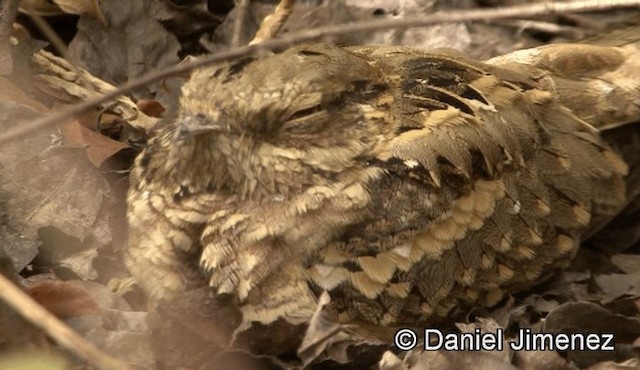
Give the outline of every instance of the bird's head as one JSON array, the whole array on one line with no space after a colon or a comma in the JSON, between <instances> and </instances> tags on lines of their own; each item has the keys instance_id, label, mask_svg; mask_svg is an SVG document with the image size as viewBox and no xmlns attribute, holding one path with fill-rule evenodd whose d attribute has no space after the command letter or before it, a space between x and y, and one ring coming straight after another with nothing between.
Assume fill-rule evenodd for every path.
<instances>
[{"instance_id":1,"label":"bird's head","mask_svg":"<svg viewBox=\"0 0 640 370\"><path fill-rule=\"evenodd\" d=\"M150 142L148 164L158 169L156 176L163 176L171 188L184 187L193 192L208 190L229 192L244 198L280 197L297 193L311 186L327 184L351 169L364 166L377 144L383 140L391 120L385 110L393 101L385 78L363 58L337 48L319 45L290 49L280 54L257 60L249 59L197 70L183 87L177 118L164 132ZM145 165L144 154L139 163Z\"/></svg>"}]
</instances>

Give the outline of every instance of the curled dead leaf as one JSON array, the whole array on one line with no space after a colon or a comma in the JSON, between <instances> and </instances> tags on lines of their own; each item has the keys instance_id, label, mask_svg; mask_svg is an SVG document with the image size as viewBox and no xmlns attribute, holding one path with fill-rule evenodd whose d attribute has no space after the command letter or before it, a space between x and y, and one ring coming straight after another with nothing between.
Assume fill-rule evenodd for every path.
<instances>
[{"instance_id":1,"label":"curled dead leaf","mask_svg":"<svg viewBox=\"0 0 640 370\"><path fill-rule=\"evenodd\" d=\"M151 117L155 117L157 118L162 117L166 109L161 103L156 100L144 99L140 99L136 104L139 110L145 114Z\"/></svg>"}]
</instances>

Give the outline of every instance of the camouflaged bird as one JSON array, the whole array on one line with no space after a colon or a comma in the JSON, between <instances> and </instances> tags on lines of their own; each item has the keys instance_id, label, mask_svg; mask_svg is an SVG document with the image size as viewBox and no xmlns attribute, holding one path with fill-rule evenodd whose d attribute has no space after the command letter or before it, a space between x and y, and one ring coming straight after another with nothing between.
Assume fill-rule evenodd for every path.
<instances>
[{"instance_id":1,"label":"camouflaged bird","mask_svg":"<svg viewBox=\"0 0 640 370\"><path fill-rule=\"evenodd\" d=\"M640 117L640 55L631 47L563 44L522 51L481 63L444 53L427 53L403 47L366 47L344 48L325 45L301 45L261 59L249 58L195 71L183 88L176 119L154 135L134 165L128 199L129 242L125 262L140 286L155 301L176 299L185 291L208 284L214 293L231 297L241 309L243 323L270 323L280 318L292 323L308 322L323 291L331 296L330 308L338 322L381 326L415 325L445 317L454 306L465 305L494 305L506 294L528 287L571 261L582 238L598 229L625 205L627 164L600 135L605 128L631 123Z\"/></svg>"}]
</instances>

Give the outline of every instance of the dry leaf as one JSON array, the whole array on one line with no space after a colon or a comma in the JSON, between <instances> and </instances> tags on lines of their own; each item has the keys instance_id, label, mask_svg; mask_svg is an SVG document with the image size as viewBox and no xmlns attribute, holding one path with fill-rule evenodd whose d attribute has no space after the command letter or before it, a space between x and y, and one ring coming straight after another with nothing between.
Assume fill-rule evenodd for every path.
<instances>
[{"instance_id":1,"label":"dry leaf","mask_svg":"<svg viewBox=\"0 0 640 370\"><path fill-rule=\"evenodd\" d=\"M168 33L158 18L159 2L152 0L121 0L117 1L103 1L101 5L107 18L108 27L101 27L95 20L88 17L81 17L77 26L77 33L68 46L69 59L77 65L97 77L114 85L119 85L153 70L157 70L177 63L180 46L175 35ZM155 99L162 101L159 96L163 89L157 82L137 89L133 93L135 98L154 96Z\"/></svg>"},{"instance_id":2,"label":"dry leaf","mask_svg":"<svg viewBox=\"0 0 640 370\"><path fill-rule=\"evenodd\" d=\"M128 147L126 144L109 138L93 131L83 126L75 119L60 126L64 142L67 146L78 148L86 148L87 155L92 164L97 168L101 166L104 161L119 151Z\"/></svg>"},{"instance_id":3,"label":"dry leaf","mask_svg":"<svg viewBox=\"0 0 640 370\"><path fill-rule=\"evenodd\" d=\"M162 117L166 109L161 103L155 100L145 99L139 99L136 105L140 111L151 117L155 117L157 118Z\"/></svg>"},{"instance_id":4,"label":"dry leaf","mask_svg":"<svg viewBox=\"0 0 640 370\"><path fill-rule=\"evenodd\" d=\"M78 287L62 281L46 280L32 286L27 289L29 293L35 300L60 319L64 319L84 315L100 315L100 309L96 303L84 290Z\"/></svg>"},{"instance_id":5,"label":"dry leaf","mask_svg":"<svg viewBox=\"0 0 640 370\"><path fill-rule=\"evenodd\" d=\"M4 101L11 101L28 107L39 113L43 114L48 113L49 110L43 105L27 96L23 91L10 81L6 78L0 77L0 98Z\"/></svg>"},{"instance_id":6,"label":"dry leaf","mask_svg":"<svg viewBox=\"0 0 640 370\"><path fill-rule=\"evenodd\" d=\"M613 263L621 270L629 274L640 272L640 255L634 254L617 254L611 257Z\"/></svg>"},{"instance_id":7,"label":"dry leaf","mask_svg":"<svg viewBox=\"0 0 640 370\"><path fill-rule=\"evenodd\" d=\"M106 20L97 0L22 0L20 8L22 12L44 16L52 16L65 14L88 15L98 19L106 26Z\"/></svg>"},{"instance_id":8,"label":"dry leaf","mask_svg":"<svg viewBox=\"0 0 640 370\"><path fill-rule=\"evenodd\" d=\"M20 10L25 13L29 14L33 14L43 16L53 16L65 14L64 13L61 8L52 1L46 0L20 0Z\"/></svg>"}]
</instances>

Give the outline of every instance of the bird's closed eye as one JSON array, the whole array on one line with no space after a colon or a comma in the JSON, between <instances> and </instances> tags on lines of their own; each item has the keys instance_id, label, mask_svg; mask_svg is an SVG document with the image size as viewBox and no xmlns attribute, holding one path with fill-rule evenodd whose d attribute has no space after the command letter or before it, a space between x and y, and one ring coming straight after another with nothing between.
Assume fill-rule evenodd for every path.
<instances>
[{"instance_id":1,"label":"bird's closed eye","mask_svg":"<svg viewBox=\"0 0 640 370\"><path fill-rule=\"evenodd\" d=\"M300 110L290 116L290 118L283 122L281 126L281 130L286 133L297 134L309 134L316 133L325 128L328 116L328 112L319 105Z\"/></svg>"}]
</instances>

